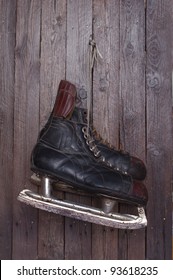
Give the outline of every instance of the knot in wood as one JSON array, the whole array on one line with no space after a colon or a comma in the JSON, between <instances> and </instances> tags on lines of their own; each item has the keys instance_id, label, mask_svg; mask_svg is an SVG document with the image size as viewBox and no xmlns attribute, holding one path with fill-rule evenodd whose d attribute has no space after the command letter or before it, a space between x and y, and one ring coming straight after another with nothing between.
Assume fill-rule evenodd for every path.
<instances>
[{"instance_id":1,"label":"knot in wood","mask_svg":"<svg viewBox=\"0 0 173 280\"><path fill-rule=\"evenodd\" d=\"M87 92L84 88L83 86L82 88L80 88L78 92L78 97L79 95L80 99L86 99L87 97Z\"/></svg>"},{"instance_id":2,"label":"knot in wood","mask_svg":"<svg viewBox=\"0 0 173 280\"><path fill-rule=\"evenodd\" d=\"M107 87L108 87L106 78L100 78L100 84L99 88L101 92L106 92Z\"/></svg>"},{"instance_id":3,"label":"knot in wood","mask_svg":"<svg viewBox=\"0 0 173 280\"><path fill-rule=\"evenodd\" d=\"M125 52L127 56L132 55L134 51L134 46L130 43L132 42L129 42L126 47Z\"/></svg>"},{"instance_id":4,"label":"knot in wood","mask_svg":"<svg viewBox=\"0 0 173 280\"><path fill-rule=\"evenodd\" d=\"M159 89L160 87L160 77L158 73L149 73L147 76L147 86L150 88Z\"/></svg>"},{"instance_id":5,"label":"knot in wood","mask_svg":"<svg viewBox=\"0 0 173 280\"><path fill-rule=\"evenodd\" d=\"M149 46L148 49L148 53L149 61L154 67L158 67L159 63L160 63L161 55L160 45L158 40L157 36L153 36L150 40L150 42L148 46Z\"/></svg>"}]
</instances>

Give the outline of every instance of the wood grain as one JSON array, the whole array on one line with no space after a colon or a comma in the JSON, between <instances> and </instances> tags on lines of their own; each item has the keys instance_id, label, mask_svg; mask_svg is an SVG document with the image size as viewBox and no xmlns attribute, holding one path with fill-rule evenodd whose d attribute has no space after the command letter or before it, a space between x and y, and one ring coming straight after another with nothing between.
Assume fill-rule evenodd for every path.
<instances>
[{"instance_id":1,"label":"wood grain","mask_svg":"<svg viewBox=\"0 0 173 280\"><path fill-rule=\"evenodd\" d=\"M41 52L40 85L40 128L45 124L49 117L55 101L60 80L65 78L65 67L66 45L66 1L56 1L53 0L49 1L42 1L42 13L41 44ZM38 252L38 259L64 259L64 217L41 211L39 213L39 229ZM63 196L60 192L56 192L56 196L63 197Z\"/></svg>"},{"instance_id":2,"label":"wood grain","mask_svg":"<svg viewBox=\"0 0 173 280\"><path fill-rule=\"evenodd\" d=\"M93 0L93 22L94 38L103 59L98 61L94 66L93 83L93 115L94 125L98 133L100 133L103 138L116 147L119 145L119 110L118 106L119 100L119 1L101 1ZM95 259L117 259L118 230L92 225L92 257ZM111 249L109 248L111 243Z\"/></svg>"},{"instance_id":3,"label":"wood grain","mask_svg":"<svg viewBox=\"0 0 173 280\"><path fill-rule=\"evenodd\" d=\"M36 140L38 131L39 121L39 70L40 64L39 60L40 44L40 1L30 0L32 1L18 1L17 4L16 48L15 57L15 92L14 115L14 177L13 200L13 252L12 259L33 259L37 258L37 210L20 204L16 199L18 194L27 184L30 189L31 187L29 180L31 174L30 169L30 159L31 151Z\"/></svg>"},{"instance_id":4,"label":"wood grain","mask_svg":"<svg viewBox=\"0 0 173 280\"><path fill-rule=\"evenodd\" d=\"M0 195L1 199L0 212L0 255L1 259L146 259L171 259L172 238L171 234L172 218L171 192L172 172L172 107L171 84L172 59L171 55L172 13L173 4L171 0L119 0L115 1L111 0L41 0L0 0L0 155ZM121 148L146 161L148 174L145 183L149 192L149 201L147 207L148 226L146 230L127 231L104 227L36 210L17 201L18 193L26 187L37 192L37 187L30 183L30 157L32 149L36 142L39 130L43 127L47 120L53 107L60 79L67 79L76 85L78 98L77 105L86 108L89 89L89 38L92 33L103 58L95 63L92 79L92 103L94 125L103 138L108 141L117 148ZM66 198L85 204L97 204L96 200L69 193ZM121 205L117 208L122 212L135 211L127 205ZM56 195L63 197L62 193L57 191Z\"/></svg>"},{"instance_id":5,"label":"wood grain","mask_svg":"<svg viewBox=\"0 0 173 280\"><path fill-rule=\"evenodd\" d=\"M171 85L171 39L170 35L172 31L170 28L171 26L171 15L170 13L171 1L168 0L164 1L158 0L160 1L148 1L147 10L147 37L146 43L147 57L146 80L147 106L147 149L148 177L147 184L149 191L148 217L147 240L147 259L171 259L171 226L172 222L171 218L172 212L171 195L172 165L172 108Z\"/></svg>"},{"instance_id":6,"label":"wood grain","mask_svg":"<svg viewBox=\"0 0 173 280\"><path fill-rule=\"evenodd\" d=\"M1 199L0 210L0 259L11 259L12 249L12 237L13 210L12 203L13 181L13 131L14 127L13 118L14 92L14 63L15 41L15 30L16 8L16 1L0 1L0 71L0 155L0 195Z\"/></svg>"},{"instance_id":7,"label":"wood grain","mask_svg":"<svg viewBox=\"0 0 173 280\"><path fill-rule=\"evenodd\" d=\"M120 85L120 97L119 101L120 113L120 142L121 148L140 158L145 161L145 9L143 0L130 0L128 1L121 1L120 6ZM145 230L135 231L128 231L126 232L119 230L119 259L145 259ZM121 206L122 211L129 212L130 208ZM138 245L141 250L134 250Z\"/></svg>"},{"instance_id":8,"label":"wood grain","mask_svg":"<svg viewBox=\"0 0 173 280\"><path fill-rule=\"evenodd\" d=\"M67 46L66 69L66 79L72 82L77 88L78 102L78 106L86 108L86 101L88 84L89 66L88 60L89 56L88 50L89 42L89 38L92 33L92 1L76 0L78 1L68 0L67 3ZM66 217L65 222L65 259L91 259L91 224L80 221L74 220ZM90 203L90 199L83 197L78 197L68 194L66 198L73 201L77 201L84 204L86 203Z\"/></svg>"},{"instance_id":9,"label":"wood grain","mask_svg":"<svg viewBox=\"0 0 173 280\"><path fill-rule=\"evenodd\" d=\"M90 89L89 80L89 39L92 32L92 1L78 0L74 1L72 0L68 0L67 3L67 47L66 70L66 76L67 80L69 80L74 83L77 88L78 102L78 106L86 108L87 102L87 93Z\"/></svg>"}]
</instances>

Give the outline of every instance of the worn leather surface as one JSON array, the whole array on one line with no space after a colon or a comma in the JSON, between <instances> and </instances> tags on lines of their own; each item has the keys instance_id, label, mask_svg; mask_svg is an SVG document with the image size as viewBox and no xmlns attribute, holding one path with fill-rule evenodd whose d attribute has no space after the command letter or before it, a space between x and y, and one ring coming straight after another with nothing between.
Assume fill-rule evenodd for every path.
<instances>
[{"instance_id":1,"label":"worn leather surface","mask_svg":"<svg viewBox=\"0 0 173 280\"><path fill-rule=\"evenodd\" d=\"M40 172L61 180L72 185L89 191L89 192L100 193L118 198L126 201L127 200L132 203L144 205L147 199L147 194L144 185L140 184L141 189L139 194L139 187L138 189L138 193L134 193L135 189L137 189L137 185L132 180L131 176L125 175L120 172L116 172L112 169L108 168L103 164L98 162L89 155L88 148L83 138L81 131L82 126L68 120L64 120L59 118L53 118L51 124L34 148L32 155L32 165L31 167L33 171Z\"/></svg>"},{"instance_id":2,"label":"worn leather surface","mask_svg":"<svg viewBox=\"0 0 173 280\"><path fill-rule=\"evenodd\" d=\"M102 155L104 156L106 161L110 163L113 168L118 169L122 172L126 172L134 178L132 179L140 180L144 180L146 176L146 169L145 165L142 160L136 157L132 156L128 153L123 151L116 150L115 148L111 147L104 143L101 139L97 139L91 129L90 130L90 134L91 132L95 140L95 142ZM82 108L78 108L76 106L72 115L71 120L77 122L85 124L87 124L87 110Z\"/></svg>"},{"instance_id":3,"label":"worn leather surface","mask_svg":"<svg viewBox=\"0 0 173 280\"><path fill-rule=\"evenodd\" d=\"M53 116L62 117L67 118L74 108L75 101L76 97L76 89L74 85L62 79L59 85L58 92L56 99L55 104L53 111Z\"/></svg>"},{"instance_id":4,"label":"worn leather surface","mask_svg":"<svg viewBox=\"0 0 173 280\"><path fill-rule=\"evenodd\" d=\"M56 110L52 112L61 112L60 116L56 114L51 116L48 123L44 128L41 133L37 143L33 150L31 158L31 169L35 172L48 175L56 179L59 179L73 186L96 194L100 193L106 195L131 203L138 205L145 205L147 202L147 191L144 185L141 183L133 181L131 176L123 174L105 166L104 164L100 162L99 156L97 157L91 152L85 138L82 129L85 124L63 117L73 113L68 110L60 110L58 106L62 107L61 96L56 99L55 106ZM72 95L68 91L58 92L63 95L63 99L68 103L69 101L68 97L64 97L64 93ZM64 108L74 108L75 102L74 100L74 104L70 104L70 106L64 104Z\"/></svg>"}]
</instances>

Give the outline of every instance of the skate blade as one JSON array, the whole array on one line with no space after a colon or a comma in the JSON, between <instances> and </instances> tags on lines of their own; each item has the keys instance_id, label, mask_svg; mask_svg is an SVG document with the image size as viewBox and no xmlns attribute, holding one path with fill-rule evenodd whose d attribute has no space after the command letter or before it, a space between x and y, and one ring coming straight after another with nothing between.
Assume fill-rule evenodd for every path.
<instances>
[{"instance_id":1,"label":"skate blade","mask_svg":"<svg viewBox=\"0 0 173 280\"><path fill-rule=\"evenodd\" d=\"M137 208L139 216L132 215L128 214L112 213L106 213L99 209L95 208L91 206L86 206L68 201L63 200L59 200L56 198L37 194L27 189L21 191L18 197L19 201L39 209L57 214L68 217L92 223L111 227L121 229L138 229L143 228L147 226L147 221L144 210L141 206Z\"/></svg>"}]
</instances>

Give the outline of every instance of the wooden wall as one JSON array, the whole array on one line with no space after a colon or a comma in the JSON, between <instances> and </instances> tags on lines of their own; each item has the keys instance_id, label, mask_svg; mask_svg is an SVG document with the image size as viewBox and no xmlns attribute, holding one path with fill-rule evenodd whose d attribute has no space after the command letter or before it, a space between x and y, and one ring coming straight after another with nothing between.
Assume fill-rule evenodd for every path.
<instances>
[{"instance_id":1,"label":"wooden wall","mask_svg":"<svg viewBox=\"0 0 173 280\"><path fill-rule=\"evenodd\" d=\"M1 259L171 259L171 238L172 220L171 195L172 165L172 120L171 116L172 108L171 85L171 21L170 12L173 4L171 0L38 0L0 0L0 137L0 249ZM147 207L148 228L144 229L127 231L108 228L40 211L17 202L18 193L26 186L37 191L37 187L30 184L30 155L40 129L46 121L52 109L60 80L67 79L76 85L81 105L86 108L86 95L89 85L88 42L92 33L104 59L95 65L92 82L93 92L93 114L94 124L100 134L117 148L124 149L144 160L147 165L148 174L145 182L149 193L149 201ZM119 205L120 211L129 211L127 205ZM84 203L86 198L80 198ZM68 195L74 199L78 198Z\"/></svg>"}]
</instances>

